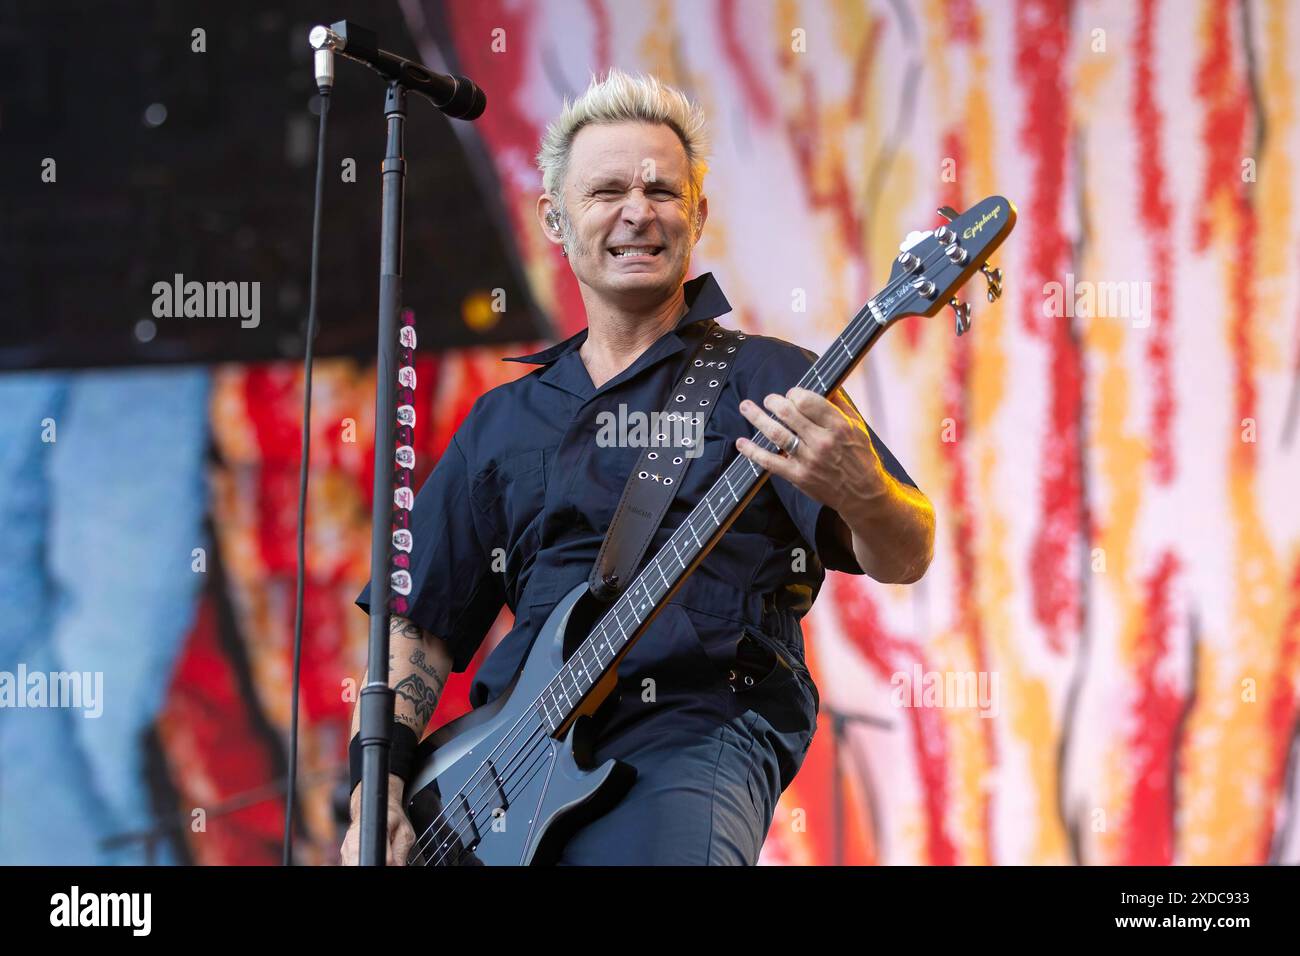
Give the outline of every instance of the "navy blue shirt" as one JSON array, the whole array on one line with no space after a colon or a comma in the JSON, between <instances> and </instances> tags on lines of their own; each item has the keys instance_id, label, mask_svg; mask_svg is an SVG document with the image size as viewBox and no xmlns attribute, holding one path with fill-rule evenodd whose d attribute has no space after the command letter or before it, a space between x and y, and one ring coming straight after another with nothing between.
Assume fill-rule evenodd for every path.
<instances>
[{"instance_id":1,"label":"navy blue shirt","mask_svg":"<svg viewBox=\"0 0 1300 956\"><path fill-rule=\"evenodd\" d=\"M538 365L535 371L480 396L415 499L411 523L414 540L409 619L448 643L455 672L465 671L504 603L515 613L515 625L478 669L469 699L476 708L494 699L508 685L554 605L589 574L640 447L599 447L596 440L600 412L660 412L711 319L732 309L710 273L684 283L687 314L619 374L596 389L579 354L587 329L537 354L508 359ZM757 630L783 645L817 707L817 694L805 667L800 622L819 592L826 568L861 574L839 515L779 478L769 480L624 659L619 668L619 687L640 687L640 678L709 667L724 674L744 630ZM774 337L750 335L737 351L735 364L706 428L702 454L690 462L680 489L645 557L652 557L736 455L735 439L755 431L737 407L744 397L757 402L796 385L817 356ZM884 466L900 481L915 485L874 431L871 437ZM368 611L368 586L356 603ZM629 706L641 702L634 689Z\"/></svg>"}]
</instances>

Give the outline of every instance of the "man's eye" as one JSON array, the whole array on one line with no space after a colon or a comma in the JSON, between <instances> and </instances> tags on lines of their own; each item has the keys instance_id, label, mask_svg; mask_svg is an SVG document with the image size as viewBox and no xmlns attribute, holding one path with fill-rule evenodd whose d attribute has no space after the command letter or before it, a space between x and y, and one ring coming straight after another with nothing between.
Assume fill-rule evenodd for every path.
<instances>
[{"instance_id":1,"label":"man's eye","mask_svg":"<svg viewBox=\"0 0 1300 956\"><path fill-rule=\"evenodd\" d=\"M596 191L594 195L601 196L611 196L619 194L617 190L611 189L602 189Z\"/></svg>"}]
</instances>

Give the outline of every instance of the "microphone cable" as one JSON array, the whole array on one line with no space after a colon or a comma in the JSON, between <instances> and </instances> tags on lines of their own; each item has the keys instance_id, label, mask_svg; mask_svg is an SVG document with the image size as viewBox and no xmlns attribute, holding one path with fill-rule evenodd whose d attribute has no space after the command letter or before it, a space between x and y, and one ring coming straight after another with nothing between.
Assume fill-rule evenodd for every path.
<instances>
[{"instance_id":1,"label":"microphone cable","mask_svg":"<svg viewBox=\"0 0 1300 956\"><path fill-rule=\"evenodd\" d=\"M317 328L317 310L321 225L325 171L325 138L332 80L332 69L327 79L318 76L320 116L312 236L309 301L304 363L302 429L296 539L297 563L293 649L291 723L285 809L282 865L292 867L293 831L298 753L298 732L305 574L305 527L309 465L313 351Z\"/></svg>"}]
</instances>

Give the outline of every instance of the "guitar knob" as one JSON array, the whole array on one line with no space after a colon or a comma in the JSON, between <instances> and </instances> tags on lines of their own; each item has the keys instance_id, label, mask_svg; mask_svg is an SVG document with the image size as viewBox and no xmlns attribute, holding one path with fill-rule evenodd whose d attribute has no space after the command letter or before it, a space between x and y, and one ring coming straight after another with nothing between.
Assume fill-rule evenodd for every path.
<instances>
[{"instance_id":1,"label":"guitar knob","mask_svg":"<svg viewBox=\"0 0 1300 956\"><path fill-rule=\"evenodd\" d=\"M909 252L903 252L897 260L907 273L911 273L916 272L922 265L921 260L915 255Z\"/></svg>"},{"instance_id":2,"label":"guitar knob","mask_svg":"<svg viewBox=\"0 0 1300 956\"><path fill-rule=\"evenodd\" d=\"M928 299L935 297L936 291L936 287L934 283L926 279L920 278L916 278L912 280L912 286L918 291L920 295Z\"/></svg>"},{"instance_id":3,"label":"guitar knob","mask_svg":"<svg viewBox=\"0 0 1300 956\"><path fill-rule=\"evenodd\" d=\"M945 253L950 260L956 264L963 265L967 262L969 255L967 251L959 246L955 241L946 247Z\"/></svg>"},{"instance_id":4,"label":"guitar knob","mask_svg":"<svg viewBox=\"0 0 1300 956\"><path fill-rule=\"evenodd\" d=\"M1002 292L1002 282L1003 274L1001 268L991 267L986 263L980 267L988 285L987 296L989 302L993 302L1001 296Z\"/></svg>"},{"instance_id":5,"label":"guitar knob","mask_svg":"<svg viewBox=\"0 0 1300 956\"><path fill-rule=\"evenodd\" d=\"M960 336L970 329L971 322L970 317L971 307L968 303L964 303L953 297L949 303L953 310L955 316L956 334Z\"/></svg>"},{"instance_id":6,"label":"guitar knob","mask_svg":"<svg viewBox=\"0 0 1300 956\"><path fill-rule=\"evenodd\" d=\"M946 226L939 226L934 232L935 239L940 243L946 245L955 242L957 238L956 233Z\"/></svg>"}]
</instances>

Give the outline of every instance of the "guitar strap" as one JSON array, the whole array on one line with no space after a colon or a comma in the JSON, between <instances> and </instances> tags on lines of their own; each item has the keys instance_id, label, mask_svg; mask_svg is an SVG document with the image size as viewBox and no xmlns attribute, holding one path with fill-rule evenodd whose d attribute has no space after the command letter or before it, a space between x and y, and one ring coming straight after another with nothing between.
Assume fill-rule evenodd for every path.
<instances>
[{"instance_id":1,"label":"guitar strap","mask_svg":"<svg viewBox=\"0 0 1300 956\"><path fill-rule=\"evenodd\" d=\"M669 397L657 428L632 470L590 576L589 591L603 601L613 601L632 580L679 487L690 462L703 451L703 433L746 335L720 326L711 319L703 339L686 364L685 370Z\"/></svg>"}]
</instances>

